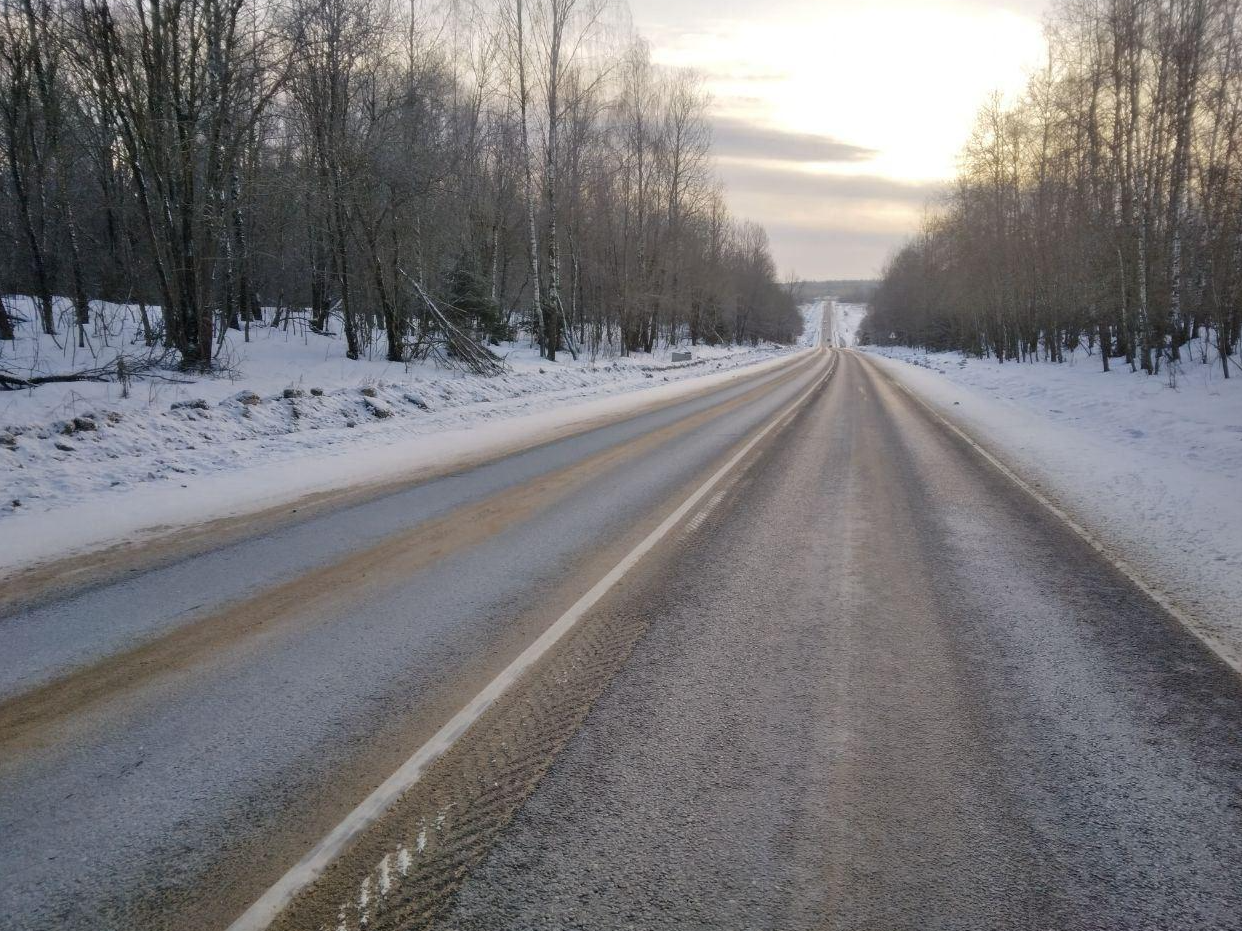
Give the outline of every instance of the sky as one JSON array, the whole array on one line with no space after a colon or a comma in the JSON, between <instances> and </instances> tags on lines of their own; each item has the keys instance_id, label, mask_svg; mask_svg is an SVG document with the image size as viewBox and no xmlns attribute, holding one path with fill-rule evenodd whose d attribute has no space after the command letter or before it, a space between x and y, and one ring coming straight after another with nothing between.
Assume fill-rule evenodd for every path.
<instances>
[{"instance_id":1,"label":"sky","mask_svg":"<svg viewBox=\"0 0 1242 931\"><path fill-rule=\"evenodd\" d=\"M874 277L895 248L918 228L926 204L954 175L956 160L981 106L993 91L1016 97L1044 58L1043 23L1049 0L762 0L629 0L635 28L650 41L655 62L694 69L700 73L711 96L715 154L733 212L766 226L780 271L808 279Z\"/></svg>"}]
</instances>

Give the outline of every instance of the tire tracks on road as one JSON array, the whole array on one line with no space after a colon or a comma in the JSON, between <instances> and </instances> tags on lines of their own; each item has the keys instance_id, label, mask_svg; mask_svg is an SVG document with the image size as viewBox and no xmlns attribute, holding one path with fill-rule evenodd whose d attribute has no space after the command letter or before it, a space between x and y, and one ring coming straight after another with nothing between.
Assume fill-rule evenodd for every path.
<instances>
[{"instance_id":1,"label":"tire tracks on road","mask_svg":"<svg viewBox=\"0 0 1242 931\"><path fill-rule=\"evenodd\" d=\"M296 891L289 906L270 916L258 904L229 930L268 928L278 931L315 928L376 931L405 931L433 926L472 866L482 858L589 713L591 707L625 663L652 619L625 607L628 599L659 566L657 561L639 556L568 633L499 696L402 794L308 885ZM727 463L703 484L696 478L691 496L651 534L678 543L703 527L691 525L700 509L710 513L759 456L823 386L834 369L832 362L810 387L722 457Z\"/></svg>"}]
</instances>

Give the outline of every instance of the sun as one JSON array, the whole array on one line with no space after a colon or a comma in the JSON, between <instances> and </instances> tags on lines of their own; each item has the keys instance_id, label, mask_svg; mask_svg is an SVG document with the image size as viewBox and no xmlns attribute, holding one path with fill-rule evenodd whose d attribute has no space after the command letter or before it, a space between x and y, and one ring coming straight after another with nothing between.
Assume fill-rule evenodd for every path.
<instances>
[{"instance_id":1,"label":"sun","mask_svg":"<svg viewBox=\"0 0 1242 931\"><path fill-rule=\"evenodd\" d=\"M1012 10L970 4L912 3L907 0L890 0L859 9L840 4L820 4L785 19L779 2L761 22L721 19L701 29L681 31L653 49L658 62L697 68L704 74L718 113L792 131L822 134L877 151L870 162L822 166L837 173L878 174L905 182L948 178L953 174L957 153L983 100L995 90L1012 97L1022 91L1028 70L1038 65L1044 46L1039 20Z\"/></svg>"}]
</instances>

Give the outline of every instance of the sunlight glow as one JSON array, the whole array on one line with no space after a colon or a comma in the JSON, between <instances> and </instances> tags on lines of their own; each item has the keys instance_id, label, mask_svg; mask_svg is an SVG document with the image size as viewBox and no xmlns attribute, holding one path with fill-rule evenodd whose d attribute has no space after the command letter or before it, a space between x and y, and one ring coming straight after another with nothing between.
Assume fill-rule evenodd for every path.
<instances>
[{"instance_id":1,"label":"sunlight glow","mask_svg":"<svg viewBox=\"0 0 1242 931\"><path fill-rule=\"evenodd\" d=\"M805 173L873 179L877 177L911 185L948 180L979 108L994 90L1011 97L1022 91L1029 71L1040 66L1044 51L1041 0L988 3L981 0L880 0L867 4L778 0L763 5L642 0L633 3L635 25L653 39L653 56L659 63L695 68L703 74L718 116L771 130L818 135L873 151L868 157L845 161L811 162L786 159L775 145L767 165ZM919 196L881 202L864 198L824 197L818 224L824 229L843 230L842 213L868 231L887 230L894 239L915 229L923 210ZM789 212L793 199L783 183L780 193L765 199L763 188L740 190L731 184L731 198L768 225L807 225L815 208L816 187L812 182L794 217ZM884 250L876 248L872 264L878 266ZM731 175L727 151L721 169Z\"/></svg>"}]
</instances>

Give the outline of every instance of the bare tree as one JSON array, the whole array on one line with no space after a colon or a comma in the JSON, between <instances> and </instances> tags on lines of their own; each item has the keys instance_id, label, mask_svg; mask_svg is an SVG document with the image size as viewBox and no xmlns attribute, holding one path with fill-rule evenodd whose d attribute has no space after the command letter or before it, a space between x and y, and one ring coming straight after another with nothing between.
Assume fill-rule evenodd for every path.
<instances>
[{"instance_id":1,"label":"bare tree","mask_svg":"<svg viewBox=\"0 0 1242 931\"><path fill-rule=\"evenodd\" d=\"M0 0L0 209L5 289L34 296L40 328L55 331L59 294L71 298L78 340L86 340L91 298L136 303L148 346L163 342L184 365L210 369L230 329L248 335L254 323L286 327L303 312L311 329L340 336L351 360L377 352L396 362L433 356L490 370L485 344L519 336L532 339L551 362L562 352L651 351L662 343L787 338L797 326L797 311L776 282L766 238L730 218L711 166L706 98L694 76L658 67L603 0L497 0L496 4L405 5L386 0L297 0L275 5L249 0ZM0 312L0 339L19 322Z\"/></svg>"},{"instance_id":2,"label":"bare tree","mask_svg":"<svg viewBox=\"0 0 1242 931\"><path fill-rule=\"evenodd\" d=\"M1182 360L1182 348L1199 333L1227 375L1238 341L1240 220L1239 3L1235 0L1069 0L1059 5L1050 23L1049 66L1032 78L1027 94L1013 106L988 105L966 150L954 195L930 218L926 231L892 261L866 326L873 336L893 333L903 341L992 355L1000 361L1036 358L1060 361L1066 348L1098 349L1105 371L1112 356L1151 374Z\"/></svg>"}]
</instances>

